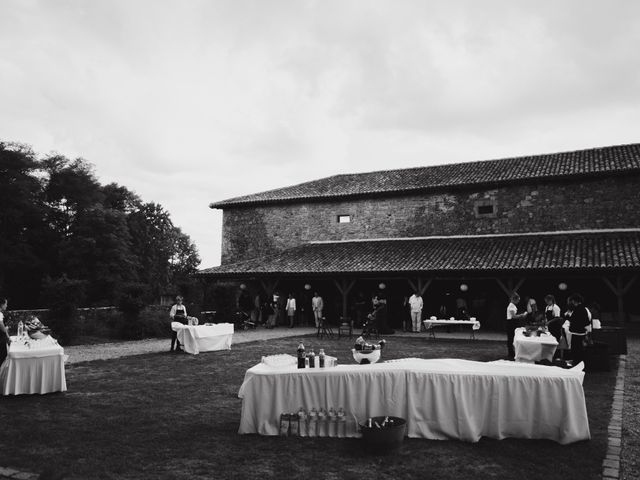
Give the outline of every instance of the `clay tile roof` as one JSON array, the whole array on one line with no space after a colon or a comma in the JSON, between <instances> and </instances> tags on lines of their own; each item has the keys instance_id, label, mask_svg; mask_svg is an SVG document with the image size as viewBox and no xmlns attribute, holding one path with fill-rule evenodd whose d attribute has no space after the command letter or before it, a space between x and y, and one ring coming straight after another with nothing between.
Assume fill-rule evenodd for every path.
<instances>
[{"instance_id":1,"label":"clay tile roof","mask_svg":"<svg viewBox=\"0 0 640 480\"><path fill-rule=\"evenodd\" d=\"M356 274L430 272L473 272L526 270L531 271L640 269L640 229L598 231L456 237L439 237L307 243L270 257L254 259L202 270L198 274L216 277L280 274Z\"/></svg>"},{"instance_id":2,"label":"clay tile roof","mask_svg":"<svg viewBox=\"0 0 640 480\"><path fill-rule=\"evenodd\" d=\"M480 161L424 167L363 173L336 175L296 185L212 203L210 208L222 208L246 205L291 202L303 200L364 196L383 193L392 194L434 190L468 186L532 181L536 179L551 178L558 179L576 175L587 176L610 174L621 174L631 171L640 171L640 144L629 144L576 151L484 161Z\"/></svg>"}]
</instances>

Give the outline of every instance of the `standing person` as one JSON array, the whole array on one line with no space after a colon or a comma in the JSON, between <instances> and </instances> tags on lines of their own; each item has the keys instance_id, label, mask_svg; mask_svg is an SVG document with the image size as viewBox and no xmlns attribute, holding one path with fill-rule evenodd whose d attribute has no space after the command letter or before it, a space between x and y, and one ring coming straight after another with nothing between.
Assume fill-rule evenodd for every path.
<instances>
[{"instance_id":1,"label":"standing person","mask_svg":"<svg viewBox=\"0 0 640 480\"><path fill-rule=\"evenodd\" d=\"M296 301L292 293L289 293L285 309L286 309L289 322L289 328L293 328L294 326L294 320L296 312Z\"/></svg>"},{"instance_id":2,"label":"standing person","mask_svg":"<svg viewBox=\"0 0 640 480\"><path fill-rule=\"evenodd\" d=\"M5 298L0 298L0 364L1 366L7 356L8 345L9 346L11 342L9 334L7 329L4 323L4 313L8 306L8 300Z\"/></svg>"},{"instance_id":3,"label":"standing person","mask_svg":"<svg viewBox=\"0 0 640 480\"><path fill-rule=\"evenodd\" d=\"M322 297L317 293L319 292L314 292L314 295L312 299L312 308L314 316L316 329L320 327L322 317L324 305Z\"/></svg>"},{"instance_id":4,"label":"standing person","mask_svg":"<svg viewBox=\"0 0 640 480\"><path fill-rule=\"evenodd\" d=\"M421 322L423 305L424 305L422 297L418 291L414 291L412 295L409 299L410 312L411 318L412 328L412 332L419 333L421 329Z\"/></svg>"},{"instance_id":5,"label":"standing person","mask_svg":"<svg viewBox=\"0 0 640 480\"><path fill-rule=\"evenodd\" d=\"M509 360L515 360L515 351L513 343L515 334L515 329L520 326L520 320L526 318L527 313L518 314L517 304L520 302L520 296L515 292L511 295L509 304L506 311L506 327L508 356Z\"/></svg>"},{"instance_id":6,"label":"standing person","mask_svg":"<svg viewBox=\"0 0 640 480\"><path fill-rule=\"evenodd\" d=\"M172 322L178 322L186 325L187 319L187 311L185 305L183 305L183 296L176 296L176 303L172 307L169 314ZM182 351L180 343L177 338L177 332L172 329L172 333L171 342L170 352L174 352L174 344L175 346L175 352Z\"/></svg>"},{"instance_id":7,"label":"standing person","mask_svg":"<svg viewBox=\"0 0 640 480\"><path fill-rule=\"evenodd\" d=\"M561 317L561 312L560 308L556 303L555 297L551 294L547 294L544 298L546 306L545 309L545 319L549 322L554 319Z\"/></svg>"},{"instance_id":8,"label":"standing person","mask_svg":"<svg viewBox=\"0 0 640 480\"><path fill-rule=\"evenodd\" d=\"M584 304L584 300L582 296L578 294L572 294L568 299L568 310L565 315L569 322L569 331L571 334L571 353L574 366L584 360L584 340L587 333L587 328L590 324L589 314Z\"/></svg>"}]
</instances>

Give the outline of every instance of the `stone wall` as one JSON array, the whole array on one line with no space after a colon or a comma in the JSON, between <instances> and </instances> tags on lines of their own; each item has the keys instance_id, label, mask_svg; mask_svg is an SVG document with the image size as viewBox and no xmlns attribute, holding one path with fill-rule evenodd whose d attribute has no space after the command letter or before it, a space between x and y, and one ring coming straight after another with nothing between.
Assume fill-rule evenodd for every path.
<instances>
[{"instance_id":1,"label":"stone wall","mask_svg":"<svg viewBox=\"0 0 640 480\"><path fill-rule=\"evenodd\" d=\"M224 264L275 253L309 241L445 235L462 235L588 229L640 227L640 205L637 199L640 176L635 174L629 176L582 180L578 182L561 181L524 185L503 186L493 189L462 189L454 191L331 201L226 208L223 215L222 264ZM492 214L480 216L477 207L492 204L496 211ZM338 223L337 215L350 215L351 223Z\"/></svg>"}]
</instances>

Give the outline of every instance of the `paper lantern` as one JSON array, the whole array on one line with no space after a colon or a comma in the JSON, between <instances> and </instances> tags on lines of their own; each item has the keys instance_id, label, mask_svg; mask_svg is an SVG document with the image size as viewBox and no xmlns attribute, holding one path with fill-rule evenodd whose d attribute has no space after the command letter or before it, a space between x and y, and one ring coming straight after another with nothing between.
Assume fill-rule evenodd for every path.
<instances>
[{"instance_id":1,"label":"paper lantern","mask_svg":"<svg viewBox=\"0 0 640 480\"><path fill-rule=\"evenodd\" d=\"M379 285L379 289L382 290L383 290L387 287L386 286L384 283L380 283Z\"/></svg>"},{"instance_id":2,"label":"paper lantern","mask_svg":"<svg viewBox=\"0 0 640 480\"><path fill-rule=\"evenodd\" d=\"M464 292L468 291L468 287L469 288L467 284L463 283L460 285L460 289L463 293Z\"/></svg>"},{"instance_id":3,"label":"paper lantern","mask_svg":"<svg viewBox=\"0 0 640 480\"><path fill-rule=\"evenodd\" d=\"M558 284L558 289L562 291L568 290L567 289L568 287L566 283L564 282L562 282Z\"/></svg>"},{"instance_id":4,"label":"paper lantern","mask_svg":"<svg viewBox=\"0 0 640 480\"><path fill-rule=\"evenodd\" d=\"M306 290L310 290L311 289L311 285L307 283L307 284L304 285L304 289Z\"/></svg>"}]
</instances>

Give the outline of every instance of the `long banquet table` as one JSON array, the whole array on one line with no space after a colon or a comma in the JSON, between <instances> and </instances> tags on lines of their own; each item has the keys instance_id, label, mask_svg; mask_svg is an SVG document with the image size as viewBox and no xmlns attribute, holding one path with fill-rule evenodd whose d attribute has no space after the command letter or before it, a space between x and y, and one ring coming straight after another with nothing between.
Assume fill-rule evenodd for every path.
<instances>
[{"instance_id":1,"label":"long banquet table","mask_svg":"<svg viewBox=\"0 0 640 480\"><path fill-rule=\"evenodd\" d=\"M532 363L538 361L545 360L552 361L555 352L558 346L558 341L550 334L546 334L539 336L530 336L528 337L524 335L525 328L519 328L515 330L514 338L515 360L518 362L527 362Z\"/></svg>"},{"instance_id":2,"label":"long banquet table","mask_svg":"<svg viewBox=\"0 0 640 480\"><path fill-rule=\"evenodd\" d=\"M178 339L187 353L196 354L203 352L221 350L230 350L234 331L234 325L230 323L224 323L208 325L202 325L194 326L184 325L178 322L172 322L172 329L177 332Z\"/></svg>"},{"instance_id":3,"label":"long banquet table","mask_svg":"<svg viewBox=\"0 0 640 480\"><path fill-rule=\"evenodd\" d=\"M500 361L488 363L454 359L403 359L371 365L345 365L324 369L298 369L294 367L274 368L261 363L247 370L238 396L243 400L239 434L278 435L280 413L297 411L301 406L308 411L312 408L344 408L348 419L346 436L358 437L357 423L371 416L386 415L398 416L407 419L407 436L431 439L458 439L475 443L483 436L500 439L509 437L552 440L564 444L589 439L590 433L582 383L584 376L582 363L570 370L546 366Z\"/></svg>"},{"instance_id":4,"label":"long banquet table","mask_svg":"<svg viewBox=\"0 0 640 480\"><path fill-rule=\"evenodd\" d=\"M468 320L444 319L439 319L431 318L423 321L425 328L429 333L431 337L435 339L435 334L434 327L443 326L458 326L462 325L471 326L472 330L472 336L475 332L475 330L480 330L480 322L475 319Z\"/></svg>"},{"instance_id":5,"label":"long banquet table","mask_svg":"<svg viewBox=\"0 0 640 480\"><path fill-rule=\"evenodd\" d=\"M29 340L28 346L13 337L9 347L7 357L0 368L0 383L3 395L34 394L42 394L54 392L63 392L67 390L64 363L64 350L52 337L48 336L40 340Z\"/></svg>"}]
</instances>

